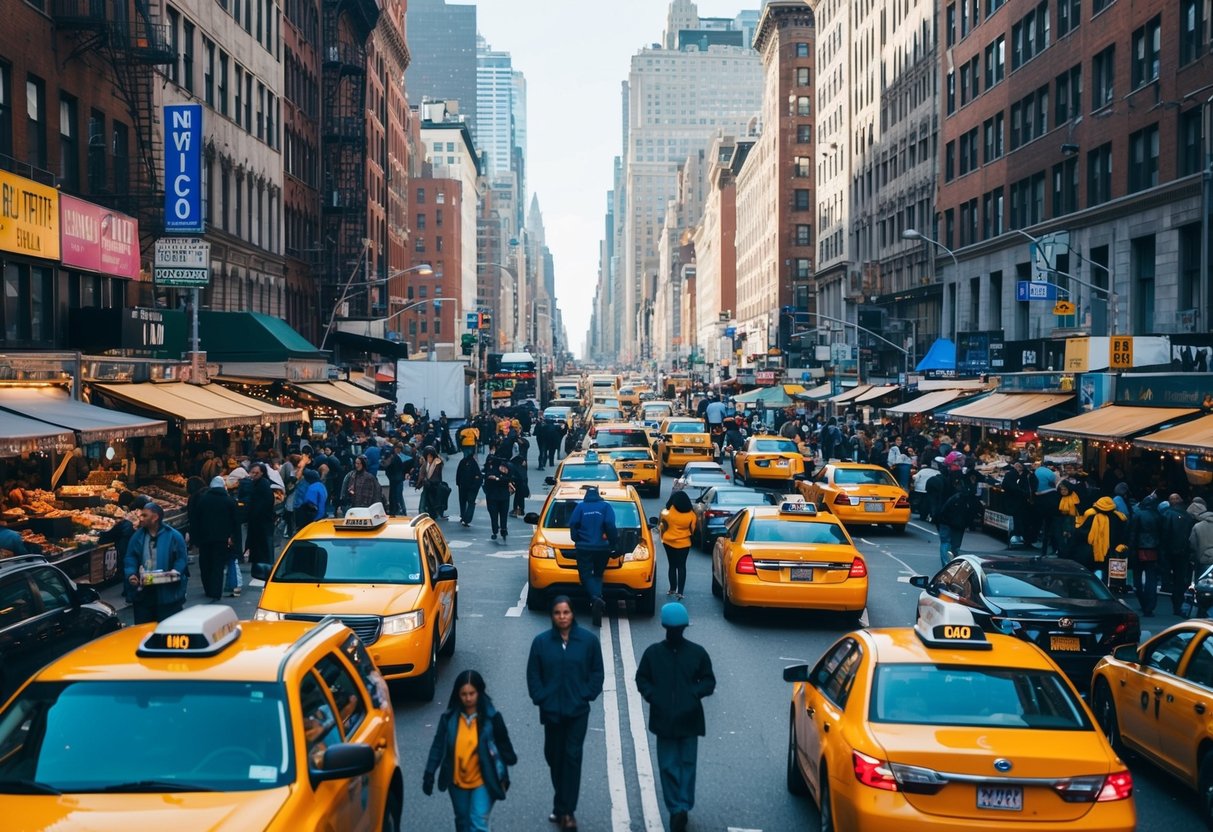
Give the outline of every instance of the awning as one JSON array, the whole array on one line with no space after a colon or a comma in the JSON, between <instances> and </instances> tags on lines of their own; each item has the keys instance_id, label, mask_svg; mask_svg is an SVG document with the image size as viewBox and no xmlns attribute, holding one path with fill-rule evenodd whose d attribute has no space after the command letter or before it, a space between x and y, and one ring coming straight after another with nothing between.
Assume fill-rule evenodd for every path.
<instances>
[{"instance_id":1,"label":"awning","mask_svg":"<svg viewBox=\"0 0 1213 832\"><path fill-rule=\"evenodd\" d=\"M917 384L919 392L927 392L953 389L972 392L979 392L987 389L992 386L989 382L978 379L920 379Z\"/></svg>"},{"instance_id":2,"label":"awning","mask_svg":"<svg viewBox=\"0 0 1213 832\"><path fill-rule=\"evenodd\" d=\"M183 431L203 431L262 423L263 417L260 407L246 406L210 389L219 385L194 385L181 382L166 383L92 384L94 389L115 399L138 409L163 414L178 422Z\"/></svg>"},{"instance_id":3,"label":"awning","mask_svg":"<svg viewBox=\"0 0 1213 832\"><path fill-rule=\"evenodd\" d=\"M198 313L201 349L207 352L208 360L220 363L245 362L281 362L290 359L315 359L325 357L326 353L319 350L282 319L256 312L228 312L203 310Z\"/></svg>"},{"instance_id":4,"label":"awning","mask_svg":"<svg viewBox=\"0 0 1213 832\"><path fill-rule=\"evenodd\" d=\"M828 401L839 404L849 402L854 400L861 396L869 390L872 389L872 385L860 384L853 388L830 398Z\"/></svg>"},{"instance_id":5,"label":"awning","mask_svg":"<svg viewBox=\"0 0 1213 832\"><path fill-rule=\"evenodd\" d=\"M1022 394L994 393L978 400L947 410L946 421L972 425L1008 429L1016 427L1020 421L1065 404L1073 399L1073 393L1028 393Z\"/></svg>"},{"instance_id":6,"label":"awning","mask_svg":"<svg viewBox=\"0 0 1213 832\"><path fill-rule=\"evenodd\" d=\"M12 457L37 451L64 450L74 447L75 439L73 432L44 422L0 410L0 457Z\"/></svg>"},{"instance_id":7,"label":"awning","mask_svg":"<svg viewBox=\"0 0 1213 832\"><path fill-rule=\"evenodd\" d=\"M388 400L346 381L331 381L329 382L302 382L291 385L297 389L313 397L338 407L353 409L375 408L391 404Z\"/></svg>"},{"instance_id":8,"label":"awning","mask_svg":"<svg viewBox=\"0 0 1213 832\"><path fill-rule=\"evenodd\" d=\"M1173 408L1135 407L1119 405L1109 405L1072 418L1040 426L1037 430L1041 435L1077 439L1116 440L1130 437L1160 425L1167 424L1196 415L1201 411L1195 409Z\"/></svg>"},{"instance_id":9,"label":"awning","mask_svg":"<svg viewBox=\"0 0 1213 832\"><path fill-rule=\"evenodd\" d=\"M915 368L917 372L938 371L956 371L956 346L954 342L948 339L940 338L933 343L926 354L918 363Z\"/></svg>"},{"instance_id":10,"label":"awning","mask_svg":"<svg viewBox=\"0 0 1213 832\"><path fill-rule=\"evenodd\" d=\"M805 389L803 385L796 383L784 383L782 386L785 393L790 396L795 396L804 393Z\"/></svg>"},{"instance_id":11,"label":"awning","mask_svg":"<svg viewBox=\"0 0 1213 832\"><path fill-rule=\"evenodd\" d=\"M91 405L71 398L66 391L56 387L2 387L0 391L0 408L62 428L77 432L80 443L103 442L134 437L165 435L168 425L163 421L150 419Z\"/></svg>"},{"instance_id":12,"label":"awning","mask_svg":"<svg viewBox=\"0 0 1213 832\"><path fill-rule=\"evenodd\" d=\"M257 410L261 413L261 422L279 424L285 422L296 422L304 420L304 411L296 408L286 408L252 397L247 396L217 384L207 385L206 390L219 395L239 405Z\"/></svg>"},{"instance_id":13,"label":"awning","mask_svg":"<svg viewBox=\"0 0 1213 832\"><path fill-rule=\"evenodd\" d=\"M1207 416L1134 439L1132 444L1146 449L1162 451L1208 454L1213 446L1213 416Z\"/></svg>"},{"instance_id":14,"label":"awning","mask_svg":"<svg viewBox=\"0 0 1213 832\"><path fill-rule=\"evenodd\" d=\"M812 400L818 400L827 398L831 395L833 388L833 384L828 382L816 386L801 393L796 394L796 398Z\"/></svg>"},{"instance_id":15,"label":"awning","mask_svg":"<svg viewBox=\"0 0 1213 832\"><path fill-rule=\"evenodd\" d=\"M854 403L861 403L875 400L895 392L899 389L899 385L878 385L871 388L854 399Z\"/></svg>"},{"instance_id":16,"label":"awning","mask_svg":"<svg viewBox=\"0 0 1213 832\"><path fill-rule=\"evenodd\" d=\"M961 390L940 390L926 393L912 400L884 409L885 413L893 413L907 415L925 413L948 404L970 391Z\"/></svg>"},{"instance_id":17,"label":"awning","mask_svg":"<svg viewBox=\"0 0 1213 832\"><path fill-rule=\"evenodd\" d=\"M408 343L397 341L335 329L330 335L329 340L332 344L346 347L351 351L378 355L384 358L408 359Z\"/></svg>"},{"instance_id":18,"label":"awning","mask_svg":"<svg viewBox=\"0 0 1213 832\"><path fill-rule=\"evenodd\" d=\"M761 400L765 407L772 408L789 407L793 402L781 386L774 386L754 389L733 397L734 402L740 404L754 404Z\"/></svg>"}]
</instances>

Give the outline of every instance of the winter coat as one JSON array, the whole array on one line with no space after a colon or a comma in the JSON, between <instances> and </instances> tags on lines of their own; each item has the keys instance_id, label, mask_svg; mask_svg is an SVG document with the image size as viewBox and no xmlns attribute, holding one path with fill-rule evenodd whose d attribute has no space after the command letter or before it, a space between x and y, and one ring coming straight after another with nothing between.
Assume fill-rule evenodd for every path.
<instances>
[{"instance_id":1,"label":"winter coat","mask_svg":"<svg viewBox=\"0 0 1213 832\"><path fill-rule=\"evenodd\" d=\"M1089 566L1101 565L1110 557L1124 557L1124 551L1127 546L1127 520L1124 514L1116 510L1115 505L1110 498L1101 497L1094 506L1076 518L1076 531L1072 539L1074 559ZM1096 523L1100 515L1106 517L1108 522L1108 538L1106 547L1097 544L1098 538Z\"/></svg>"},{"instance_id":2,"label":"winter coat","mask_svg":"<svg viewBox=\"0 0 1213 832\"><path fill-rule=\"evenodd\" d=\"M131 576L137 575L143 563L145 543L149 532L141 527L132 535L123 560L123 570L124 590L129 601L138 593L150 593L158 607L183 602L186 598L188 559L186 543L180 532L162 522L156 540L156 557L154 568L159 571L176 570L180 577L178 581L145 587L140 590L130 586L127 582Z\"/></svg>"},{"instance_id":3,"label":"winter coat","mask_svg":"<svg viewBox=\"0 0 1213 832\"><path fill-rule=\"evenodd\" d=\"M479 490L483 478L480 465L474 457L465 457L458 463L455 480L456 484L460 492L467 491L474 492Z\"/></svg>"},{"instance_id":4,"label":"winter coat","mask_svg":"<svg viewBox=\"0 0 1213 832\"><path fill-rule=\"evenodd\" d=\"M252 491L246 504L247 516L247 521L250 528L250 536L254 530L266 530L272 527L275 521L274 512L274 498L269 478L263 476L252 485Z\"/></svg>"},{"instance_id":5,"label":"winter coat","mask_svg":"<svg viewBox=\"0 0 1213 832\"><path fill-rule=\"evenodd\" d=\"M667 639L649 646L645 651L639 663L635 679L640 694L650 705L649 730L658 737L679 738L706 735L704 712L701 700L715 691L716 682L710 658L706 650L698 644L684 639L674 645Z\"/></svg>"},{"instance_id":6,"label":"winter coat","mask_svg":"<svg viewBox=\"0 0 1213 832\"><path fill-rule=\"evenodd\" d=\"M693 511L683 512L671 507L663 510L660 515L661 537L663 544L668 547L679 548L690 547L692 535L697 525L697 517Z\"/></svg>"},{"instance_id":7,"label":"winter coat","mask_svg":"<svg viewBox=\"0 0 1213 832\"><path fill-rule=\"evenodd\" d=\"M547 724L587 714L590 703L602 693L604 671L599 640L593 633L574 623L570 631L567 645L563 645L560 633L553 627L535 637L531 646L527 667L527 683L529 696L540 711L541 722Z\"/></svg>"},{"instance_id":8,"label":"winter coat","mask_svg":"<svg viewBox=\"0 0 1213 832\"><path fill-rule=\"evenodd\" d=\"M214 487L200 493L190 513L190 532L192 541L199 546L205 546L225 544L230 540L237 541L241 538L236 504L223 487Z\"/></svg>"},{"instance_id":9,"label":"winter coat","mask_svg":"<svg viewBox=\"0 0 1213 832\"><path fill-rule=\"evenodd\" d=\"M1129 549L1132 554L1141 549L1149 549L1157 551L1162 548L1163 536L1163 519L1157 510L1158 502L1156 498L1146 498L1139 505L1138 510L1134 512L1129 522Z\"/></svg>"},{"instance_id":10,"label":"winter coat","mask_svg":"<svg viewBox=\"0 0 1213 832\"><path fill-rule=\"evenodd\" d=\"M508 462L491 456L485 463L484 471L483 488L487 500L508 500L510 496L510 485L517 479L513 468ZM503 465L509 470L503 473L500 469Z\"/></svg>"},{"instance_id":11,"label":"winter coat","mask_svg":"<svg viewBox=\"0 0 1213 832\"><path fill-rule=\"evenodd\" d=\"M1171 509L1163 519L1162 549L1169 558L1181 557L1186 561L1191 552L1190 541L1192 532L1199 519L1185 509Z\"/></svg>"},{"instance_id":12,"label":"winter coat","mask_svg":"<svg viewBox=\"0 0 1213 832\"><path fill-rule=\"evenodd\" d=\"M344 483L342 497L351 507L368 507L383 500L382 489L376 475L370 472L368 463L367 469L362 471L355 469L348 474Z\"/></svg>"},{"instance_id":13,"label":"winter coat","mask_svg":"<svg viewBox=\"0 0 1213 832\"><path fill-rule=\"evenodd\" d=\"M945 525L955 529L964 529L969 527L980 514L983 508L981 502L974 493L962 487L945 500L933 519L937 525Z\"/></svg>"},{"instance_id":14,"label":"winter coat","mask_svg":"<svg viewBox=\"0 0 1213 832\"><path fill-rule=\"evenodd\" d=\"M1213 565L1213 511L1207 511L1200 515L1199 520L1194 526L1190 535L1189 543L1193 562L1198 568L1202 568Z\"/></svg>"},{"instance_id":15,"label":"winter coat","mask_svg":"<svg viewBox=\"0 0 1213 832\"><path fill-rule=\"evenodd\" d=\"M613 508L603 499L597 490L588 490L584 499L573 511L569 521L569 528L575 548L584 551L600 551L606 549L614 550L618 537Z\"/></svg>"},{"instance_id":16,"label":"winter coat","mask_svg":"<svg viewBox=\"0 0 1213 832\"><path fill-rule=\"evenodd\" d=\"M925 490L928 500L929 518L932 522L936 522L936 516L944 504L956 489L951 476L942 472L926 481Z\"/></svg>"},{"instance_id":17,"label":"winter coat","mask_svg":"<svg viewBox=\"0 0 1213 832\"><path fill-rule=\"evenodd\" d=\"M494 747L507 767L517 765L517 756L511 742L503 717L488 699L486 694L481 694L484 701L484 725L478 725L477 750L481 775L492 799L496 801L505 800L506 792L498 777L496 766L490 749ZM446 710L439 719L425 769L425 774L432 777L437 771L437 785L440 791L449 790L454 778L455 747L459 724L464 715L461 708Z\"/></svg>"}]
</instances>

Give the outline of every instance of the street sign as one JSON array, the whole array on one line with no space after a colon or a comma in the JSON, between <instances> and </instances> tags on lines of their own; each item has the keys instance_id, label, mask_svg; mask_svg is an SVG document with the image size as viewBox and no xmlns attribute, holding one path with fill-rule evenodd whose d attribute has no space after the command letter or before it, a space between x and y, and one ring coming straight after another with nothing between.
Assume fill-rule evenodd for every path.
<instances>
[{"instance_id":1,"label":"street sign","mask_svg":"<svg viewBox=\"0 0 1213 832\"><path fill-rule=\"evenodd\" d=\"M1016 288L1016 301L1057 301L1057 288L1055 284L1035 280L1033 281L1018 281Z\"/></svg>"},{"instance_id":2,"label":"street sign","mask_svg":"<svg viewBox=\"0 0 1213 832\"><path fill-rule=\"evenodd\" d=\"M1067 300L1058 300L1053 307L1053 314L1057 316L1068 316L1076 314L1076 308L1074 304Z\"/></svg>"},{"instance_id":3,"label":"street sign","mask_svg":"<svg viewBox=\"0 0 1213 832\"><path fill-rule=\"evenodd\" d=\"M1109 367L1114 370L1132 369L1133 365L1133 338L1129 336L1112 336L1109 340Z\"/></svg>"},{"instance_id":4,"label":"street sign","mask_svg":"<svg viewBox=\"0 0 1213 832\"><path fill-rule=\"evenodd\" d=\"M466 313L466 329L477 329L479 324L479 318L478 313Z\"/></svg>"},{"instance_id":5,"label":"street sign","mask_svg":"<svg viewBox=\"0 0 1213 832\"><path fill-rule=\"evenodd\" d=\"M209 284L209 270L181 268L155 267L153 275L153 281L156 286L186 288L206 288Z\"/></svg>"},{"instance_id":6,"label":"street sign","mask_svg":"<svg viewBox=\"0 0 1213 832\"><path fill-rule=\"evenodd\" d=\"M210 244L198 238L181 237L159 238L155 244L153 267L153 280L156 285L170 287L204 288L209 285L210 269Z\"/></svg>"},{"instance_id":7,"label":"street sign","mask_svg":"<svg viewBox=\"0 0 1213 832\"><path fill-rule=\"evenodd\" d=\"M202 233L204 229L204 215L202 201L202 170L203 112L201 103L164 105L165 230L171 233Z\"/></svg>"},{"instance_id":8,"label":"street sign","mask_svg":"<svg viewBox=\"0 0 1213 832\"><path fill-rule=\"evenodd\" d=\"M728 338L733 338L736 333L736 327L730 326L725 328L724 335Z\"/></svg>"}]
</instances>

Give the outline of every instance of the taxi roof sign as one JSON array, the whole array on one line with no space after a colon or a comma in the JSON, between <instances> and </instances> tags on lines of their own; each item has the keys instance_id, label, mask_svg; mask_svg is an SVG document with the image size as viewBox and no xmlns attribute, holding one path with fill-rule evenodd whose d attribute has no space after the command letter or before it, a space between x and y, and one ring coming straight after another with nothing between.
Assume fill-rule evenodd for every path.
<instances>
[{"instance_id":1,"label":"taxi roof sign","mask_svg":"<svg viewBox=\"0 0 1213 832\"><path fill-rule=\"evenodd\" d=\"M944 601L925 592L920 597L918 608L918 618L913 630L926 647L978 650L990 650L993 646L987 639L985 633L975 620L970 610L957 604Z\"/></svg>"},{"instance_id":2,"label":"taxi roof sign","mask_svg":"<svg viewBox=\"0 0 1213 832\"><path fill-rule=\"evenodd\" d=\"M368 507L358 507L349 509L341 520L334 522L334 528L351 530L362 529L376 529L387 523L388 516L382 503L378 502Z\"/></svg>"},{"instance_id":3,"label":"taxi roof sign","mask_svg":"<svg viewBox=\"0 0 1213 832\"><path fill-rule=\"evenodd\" d=\"M146 657L181 656L196 656L201 657L215 655L237 640L240 634L239 619L234 609L228 606L211 604L195 606L173 615L161 621L136 650L138 656Z\"/></svg>"},{"instance_id":4,"label":"taxi roof sign","mask_svg":"<svg viewBox=\"0 0 1213 832\"><path fill-rule=\"evenodd\" d=\"M817 511L816 506L802 499L798 501L789 500L782 502L779 507L780 514L791 514L809 516L817 516Z\"/></svg>"},{"instance_id":5,"label":"taxi roof sign","mask_svg":"<svg viewBox=\"0 0 1213 832\"><path fill-rule=\"evenodd\" d=\"M598 450L588 450L583 457L585 464L597 464L600 460Z\"/></svg>"}]
</instances>

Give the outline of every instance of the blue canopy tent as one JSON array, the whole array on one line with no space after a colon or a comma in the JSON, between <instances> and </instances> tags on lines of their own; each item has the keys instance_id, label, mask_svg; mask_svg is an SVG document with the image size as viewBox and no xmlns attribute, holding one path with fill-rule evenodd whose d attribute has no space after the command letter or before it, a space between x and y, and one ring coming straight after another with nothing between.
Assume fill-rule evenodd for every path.
<instances>
[{"instance_id":1,"label":"blue canopy tent","mask_svg":"<svg viewBox=\"0 0 1213 832\"><path fill-rule=\"evenodd\" d=\"M952 341L941 337L933 343L924 357L920 360L915 368L917 372L946 371L956 371L956 344Z\"/></svg>"}]
</instances>

